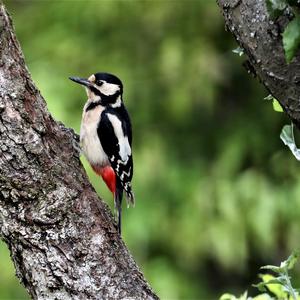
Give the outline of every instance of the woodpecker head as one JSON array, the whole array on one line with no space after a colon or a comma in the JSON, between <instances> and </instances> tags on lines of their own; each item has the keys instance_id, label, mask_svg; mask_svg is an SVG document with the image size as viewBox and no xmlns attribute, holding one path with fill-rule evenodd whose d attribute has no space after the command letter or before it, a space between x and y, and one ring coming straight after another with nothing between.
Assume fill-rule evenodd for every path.
<instances>
[{"instance_id":1,"label":"woodpecker head","mask_svg":"<svg viewBox=\"0 0 300 300\"><path fill-rule=\"evenodd\" d=\"M69 79L84 86L86 90L88 97L88 101L95 102L100 100L101 105L105 106L110 105L113 107L117 107L121 105L122 100L123 86L121 80L117 77L111 74L107 73L94 73L89 78L69 77Z\"/></svg>"}]
</instances>

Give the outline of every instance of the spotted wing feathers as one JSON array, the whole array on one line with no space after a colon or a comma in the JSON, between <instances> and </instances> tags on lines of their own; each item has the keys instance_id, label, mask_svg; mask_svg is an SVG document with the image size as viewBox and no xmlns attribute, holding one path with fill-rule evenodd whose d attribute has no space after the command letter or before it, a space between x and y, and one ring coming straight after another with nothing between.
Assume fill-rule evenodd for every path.
<instances>
[{"instance_id":1,"label":"spotted wing feathers","mask_svg":"<svg viewBox=\"0 0 300 300\"><path fill-rule=\"evenodd\" d=\"M108 157L111 165L120 181L122 187L126 195L128 205L130 204L134 205L134 195L131 186L131 181L133 174L133 164L131 148L132 137L130 120L127 112L124 106L123 106L118 109L110 110L106 110L102 112L101 117L97 130L100 141L104 151Z\"/></svg>"}]
</instances>

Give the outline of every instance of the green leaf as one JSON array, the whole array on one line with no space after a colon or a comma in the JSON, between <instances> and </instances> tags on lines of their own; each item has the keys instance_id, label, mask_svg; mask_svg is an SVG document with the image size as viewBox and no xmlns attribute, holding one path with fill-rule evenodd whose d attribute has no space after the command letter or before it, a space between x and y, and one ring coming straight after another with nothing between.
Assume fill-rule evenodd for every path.
<instances>
[{"instance_id":1,"label":"green leaf","mask_svg":"<svg viewBox=\"0 0 300 300\"><path fill-rule=\"evenodd\" d=\"M274 298L273 298L267 294L266 293L258 295L253 298L251 298L249 299L256 300L274 300Z\"/></svg>"},{"instance_id":2,"label":"green leaf","mask_svg":"<svg viewBox=\"0 0 300 300\"><path fill-rule=\"evenodd\" d=\"M284 144L288 146L295 157L296 159L300 161L300 149L298 149L295 143L295 141L293 131L293 125L285 125L282 130L280 135L280 139L284 142Z\"/></svg>"},{"instance_id":3,"label":"green leaf","mask_svg":"<svg viewBox=\"0 0 300 300\"><path fill-rule=\"evenodd\" d=\"M283 45L285 52L285 56L288 63L292 60L300 46L300 16L297 16L288 24L283 33Z\"/></svg>"},{"instance_id":4,"label":"green leaf","mask_svg":"<svg viewBox=\"0 0 300 300\"><path fill-rule=\"evenodd\" d=\"M280 273L284 271L284 268L276 266L270 265L265 265L267 266L262 266L261 269L265 269L270 270L276 273Z\"/></svg>"},{"instance_id":5,"label":"green leaf","mask_svg":"<svg viewBox=\"0 0 300 300\"><path fill-rule=\"evenodd\" d=\"M292 269L296 263L299 257L299 253L298 251L294 251L288 258L286 261L286 264L288 269Z\"/></svg>"},{"instance_id":6,"label":"green leaf","mask_svg":"<svg viewBox=\"0 0 300 300\"><path fill-rule=\"evenodd\" d=\"M275 98L270 94L262 99L267 100L269 100L267 101L272 100L272 102Z\"/></svg>"},{"instance_id":7,"label":"green leaf","mask_svg":"<svg viewBox=\"0 0 300 300\"><path fill-rule=\"evenodd\" d=\"M280 16L285 8L287 7L287 4L285 0L266 0L266 4L268 12L271 18L274 19Z\"/></svg>"},{"instance_id":8,"label":"green leaf","mask_svg":"<svg viewBox=\"0 0 300 300\"><path fill-rule=\"evenodd\" d=\"M249 299L249 300L252 298L248 298L247 293L247 291L246 291L238 298L235 296L231 294L227 293L223 294L220 298L219 300L245 300Z\"/></svg>"},{"instance_id":9,"label":"green leaf","mask_svg":"<svg viewBox=\"0 0 300 300\"><path fill-rule=\"evenodd\" d=\"M267 285L263 282L261 282L257 284L253 284L252 286L257 288L260 292L266 292L267 291L266 286Z\"/></svg>"},{"instance_id":10,"label":"green leaf","mask_svg":"<svg viewBox=\"0 0 300 300\"><path fill-rule=\"evenodd\" d=\"M240 297L239 299L242 300L247 300L248 298L248 293L246 290Z\"/></svg>"},{"instance_id":11,"label":"green leaf","mask_svg":"<svg viewBox=\"0 0 300 300\"><path fill-rule=\"evenodd\" d=\"M280 280L278 280L273 276L269 274L263 274L265 275L261 275L262 280L263 280L267 287L277 298L281 299L285 299L287 295L282 284L280 284Z\"/></svg>"},{"instance_id":12,"label":"green leaf","mask_svg":"<svg viewBox=\"0 0 300 300\"><path fill-rule=\"evenodd\" d=\"M279 112L283 112L283 110L280 103L279 102L279 101L270 94L268 96L264 97L264 100L268 100L268 101L272 100L273 106L274 111Z\"/></svg>"},{"instance_id":13,"label":"green leaf","mask_svg":"<svg viewBox=\"0 0 300 300\"><path fill-rule=\"evenodd\" d=\"M238 47L233 50L231 51L234 53L240 55L238 56L242 56L244 53L244 49L240 47Z\"/></svg>"},{"instance_id":14,"label":"green leaf","mask_svg":"<svg viewBox=\"0 0 300 300\"><path fill-rule=\"evenodd\" d=\"M219 299L220 300L235 300L236 298L234 295L227 293L223 294Z\"/></svg>"},{"instance_id":15,"label":"green leaf","mask_svg":"<svg viewBox=\"0 0 300 300\"><path fill-rule=\"evenodd\" d=\"M279 112L283 112L283 110L278 100L274 98L273 99L273 107L274 111Z\"/></svg>"}]
</instances>

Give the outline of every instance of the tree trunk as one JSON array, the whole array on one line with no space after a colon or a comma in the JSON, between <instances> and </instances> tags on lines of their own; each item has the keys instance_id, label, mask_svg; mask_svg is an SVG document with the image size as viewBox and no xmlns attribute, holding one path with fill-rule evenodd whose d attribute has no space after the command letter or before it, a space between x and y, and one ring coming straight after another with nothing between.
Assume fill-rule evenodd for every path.
<instances>
[{"instance_id":1,"label":"tree trunk","mask_svg":"<svg viewBox=\"0 0 300 300\"><path fill-rule=\"evenodd\" d=\"M247 55L254 72L260 79L265 86L276 99L278 99L284 110L300 130L300 57L299 52L289 65L285 59L281 34L289 20L287 16L281 16L275 21L271 20L266 8L265 0L217 0L225 19L226 27L232 32L238 43L244 50Z\"/></svg>"},{"instance_id":2,"label":"tree trunk","mask_svg":"<svg viewBox=\"0 0 300 300\"><path fill-rule=\"evenodd\" d=\"M15 36L11 21L3 5L0 5L0 150L0 235L9 247L18 276L32 297L38 299L158 299L145 280L117 232L108 206L100 200L90 184L79 159L79 155L73 146L76 141L76 134L54 120L49 113L44 100L33 83L26 68L19 44Z\"/></svg>"}]
</instances>

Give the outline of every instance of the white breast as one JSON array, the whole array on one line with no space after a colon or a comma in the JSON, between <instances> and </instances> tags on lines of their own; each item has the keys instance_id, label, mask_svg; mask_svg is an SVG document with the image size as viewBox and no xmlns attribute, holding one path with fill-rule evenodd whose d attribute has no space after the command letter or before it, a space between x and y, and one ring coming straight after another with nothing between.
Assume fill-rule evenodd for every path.
<instances>
[{"instance_id":1,"label":"white breast","mask_svg":"<svg viewBox=\"0 0 300 300\"><path fill-rule=\"evenodd\" d=\"M86 112L85 111L87 103L84 108L80 132L80 139L83 152L89 162L93 165L105 166L109 165L108 158L103 149L101 144L97 133L97 129L100 119L101 114L105 107L99 105L93 109Z\"/></svg>"}]
</instances>

